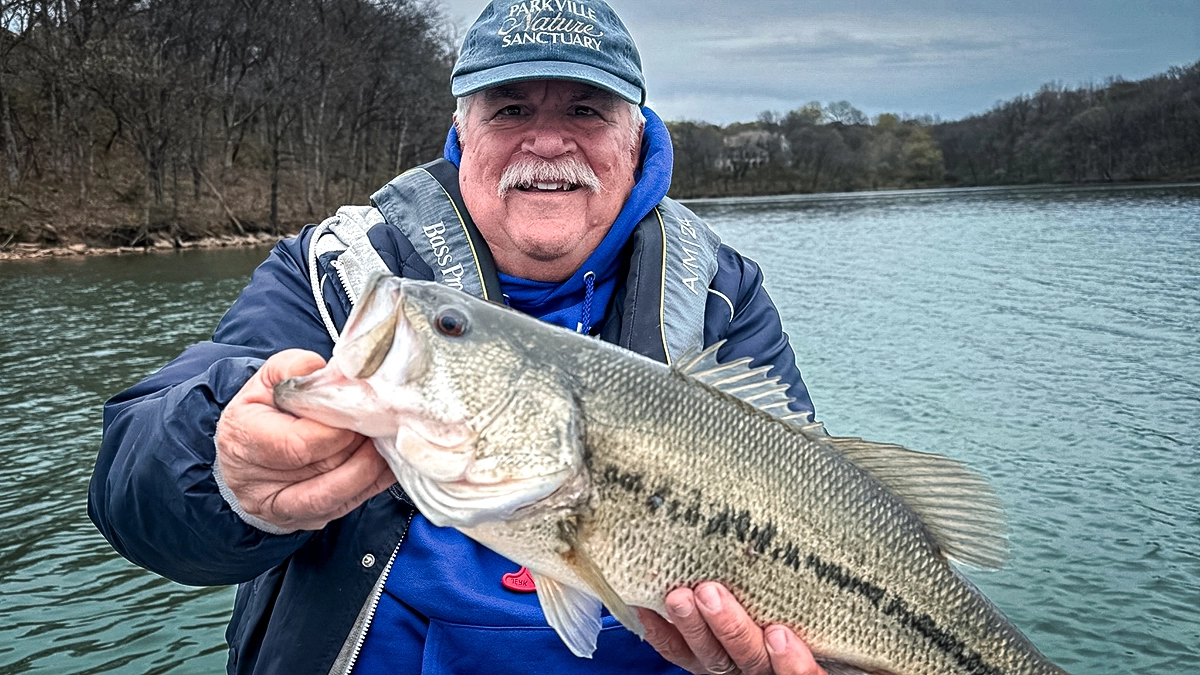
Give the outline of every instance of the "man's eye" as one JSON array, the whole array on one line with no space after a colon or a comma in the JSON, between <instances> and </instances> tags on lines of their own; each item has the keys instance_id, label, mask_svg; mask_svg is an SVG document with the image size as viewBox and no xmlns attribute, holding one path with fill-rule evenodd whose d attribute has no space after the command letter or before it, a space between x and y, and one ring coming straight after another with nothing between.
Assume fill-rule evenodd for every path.
<instances>
[{"instance_id":1,"label":"man's eye","mask_svg":"<svg viewBox=\"0 0 1200 675\"><path fill-rule=\"evenodd\" d=\"M510 105L502 108L497 112L497 116L512 116L521 114L521 110L520 106L516 105Z\"/></svg>"},{"instance_id":2,"label":"man's eye","mask_svg":"<svg viewBox=\"0 0 1200 675\"><path fill-rule=\"evenodd\" d=\"M582 106L576 106L574 109L574 115L579 116L592 116L596 115L596 111L590 107Z\"/></svg>"}]
</instances>

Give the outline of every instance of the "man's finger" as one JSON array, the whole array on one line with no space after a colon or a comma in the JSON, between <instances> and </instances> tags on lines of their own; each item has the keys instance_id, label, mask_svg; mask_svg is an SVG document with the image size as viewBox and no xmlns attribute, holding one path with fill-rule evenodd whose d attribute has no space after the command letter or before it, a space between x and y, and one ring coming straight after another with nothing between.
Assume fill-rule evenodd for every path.
<instances>
[{"instance_id":1,"label":"man's finger","mask_svg":"<svg viewBox=\"0 0 1200 675\"><path fill-rule=\"evenodd\" d=\"M770 675L771 665L764 642L762 629L751 619L742 606L725 587L719 584L705 582L697 587L695 595L699 612L704 618L710 631L739 669L745 675Z\"/></svg>"},{"instance_id":2,"label":"man's finger","mask_svg":"<svg viewBox=\"0 0 1200 675\"><path fill-rule=\"evenodd\" d=\"M767 649L770 659L771 666L776 675L826 675L826 671L817 664L810 650L790 629L782 626L769 626L764 633Z\"/></svg>"},{"instance_id":3,"label":"man's finger","mask_svg":"<svg viewBox=\"0 0 1200 675\"><path fill-rule=\"evenodd\" d=\"M234 401L265 405L274 409L273 388L284 380L310 374L325 366L325 359L315 352L297 349L289 349L277 353L268 358L235 397Z\"/></svg>"},{"instance_id":4,"label":"man's finger","mask_svg":"<svg viewBox=\"0 0 1200 675\"><path fill-rule=\"evenodd\" d=\"M665 602L669 618L695 655L703 672L714 673L731 673L736 671L737 665L711 631L704 617L698 609L694 592L687 588L680 588L668 594Z\"/></svg>"},{"instance_id":5,"label":"man's finger","mask_svg":"<svg viewBox=\"0 0 1200 675\"><path fill-rule=\"evenodd\" d=\"M267 520L275 524L286 522L289 526L304 529L318 529L330 521L340 517L358 507L362 502L388 487L393 481L391 471L386 462L377 452L372 441L367 439L340 465L306 480L285 487L276 494L267 508L271 513Z\"/></svg>"},{"instance_id":6,"label":"man's finger","mask_svg":"<svg viewBox=\"0 0 1200 675\"><path fill-rule=\"evenodd\" d=\"M220 437L218 445L231 451L244 450L242 459L248 463L276 470L286 470L309 466L323 460L337 461L336 456L362 441L362 437L352 431L330 427L315 421L296 417L275 408L273 387L283 380L312 373L324 366L326 362L318 353L291 348L270 357L223 411L218 433Z\"/></svg>"},{"instance_id":7,"label":"man's finger","mask_svg":"<svg viewBox=\"0 0 1200 675\"><path fill-rule=\"evenodd\" d=\"M643 608L636 608L640 619L646 631L645 636L646 641L666 660L691 672L699 672L703 670L694 654L678 630L669 622L654 611Z\"/></svg>"},{"instance_id":8,"label":"man's finger","mask_svg":"<svg viewBox=\"0 0 1200 675\"><path fill-rule=\"evenodd\" d=\"M241 460L247 464L281 471L306 467L346 452L362 441L362 436L352 431L330 427L314 421L295 417L264 405L246 404L235 399L223 412L218 429L218 447L239 454Z\"/></svg>"},{"instance_id":9,"label":"man's finger","mask_svg":"<svg viewBox=\"0 0 1200 675\"><path fill-rule=\"evenodd\" d=\"M299 349L288 349L277 353L268 358L259 371L264 385L269 390L282 381L290 378L303 376L313 373L326 365L325 359L315 352Z\"/></svg>"}]
</instances>

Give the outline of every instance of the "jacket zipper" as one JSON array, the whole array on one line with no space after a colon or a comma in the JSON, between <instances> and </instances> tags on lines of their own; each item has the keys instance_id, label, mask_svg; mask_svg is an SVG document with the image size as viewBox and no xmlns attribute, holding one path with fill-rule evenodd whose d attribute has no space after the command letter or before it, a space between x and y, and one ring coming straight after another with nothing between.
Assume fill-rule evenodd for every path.
<instances>
[{"instance_id":1,"label":"jacket zipper","mask_svg":"<svg viewBox=\"0 0 1200 675\"><path fill-rule=\"evenodd\" d=\"M405 540L415 512L408 515L404 534L394 549L382 574L372 591L370 606L367 617L357 638L343 675L348 675L352 672L372 622L386 582L403 541Z\"/></svg>"},{"instance_id":2,"label":"jacket zipper","mask_svg":"<svg viewBox=\"0 0 1200 675\"><path fill-rule=\"evenodd\" d=\"M330 261L331 265L335 270L340 281L343 289L352 305L356 305L358 299L349 283L346 275L345 264L338 257Z\"/></svg>"}]
</instances>

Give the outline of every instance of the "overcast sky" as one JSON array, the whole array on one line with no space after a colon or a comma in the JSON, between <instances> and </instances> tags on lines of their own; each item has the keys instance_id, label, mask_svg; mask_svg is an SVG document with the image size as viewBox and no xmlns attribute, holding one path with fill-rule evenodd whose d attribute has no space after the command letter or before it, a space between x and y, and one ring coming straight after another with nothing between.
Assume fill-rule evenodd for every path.
<instances>
[{"instance_id":1,"label":"overcast sky","mask_svg":"<svg viewBox=\"0 0 1200 675\"><path fill-rule=\"evenodd\" d=\"M809 102L847 100L871 116L884 112L937 115L944 119L959 119L1054 81L1070 86L1102 81L1111 76L1138 79L1200 60L1200 0L912 0L897 2L872 0L610 0L638 42L648 83L648 104L667 120L702 120L721 124L755 119L764 109L785 112ZM486 4L486 0L441 0L462 34Z\"/></svg>"}]
</instances>

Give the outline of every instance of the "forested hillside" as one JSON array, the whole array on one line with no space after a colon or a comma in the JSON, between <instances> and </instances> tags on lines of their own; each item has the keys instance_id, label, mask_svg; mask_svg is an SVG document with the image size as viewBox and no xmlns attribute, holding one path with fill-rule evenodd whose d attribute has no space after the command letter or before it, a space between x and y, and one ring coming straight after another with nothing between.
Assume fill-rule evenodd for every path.
<instances>
[{"instance_id":1,"label":"forested hillside","mask_svg":"<svg viewBox=\"0 0 1200 675\"><path fill-rule=\"evenodd\" d=\"M178 243L209 235L295 231L301 224L318 221L345 203L363 203L373 190L407 167L438 157L454 104L447 87L455 49L452 30L428 0L0 0L0 251L22 242L127 246ZM718 126L702 122L670 122L676 157L673 197L691 197L1007 184L1200 179L1200 66L1199 62L1143 80L1073 88L1047 84L1039 92L997 104L990 112L956 121L883 114L872 120L848 102L810 103L786 113L764 113L754 122Z\"/></svg>"},{"instance_id":2,"label":"forested hillside","mask_svg":"<svg viewBox=\"0 0 1200 675\"><path fill-rule=\"evenodd\" d=\"M698 122L670 123L676 149L676 170L673 197L716 196L863 190L869 189L1080 182L1200 179L1200 64L1170 69L1166 73L1136 82L1115 79L1102 86L1071 88L1048 84L1034 94L998 104L987 113L952 122L884 114L871 121L848 102L811 103L785 114L763 113L758 121L721 127Z\"/></svg>"},{"instance_id":3,"label":"forested hillside","mask_svg":"<svg viewBox=\"0 0 1200 675\"><path fill-rule=\"evenodd\" d=\"M1186 68L1170 68L1166 73L1135 82L1114 79L1104 86L1069 88L1053 84L1043 86L1037 93L999 104L990 113L934 126L930 131L942 150L948 184L984 185L1110 181L1129 181L1200 178L1200 61Z\"/></svg>"},{"instance_id":4,"label":"forested hillside","mask_svg":"<svg viewBox=\"0 0 1200 675\"><path fill-rule=\"evenodd\" d=\"M0 0L0 144L3 148L3 173L0 177L0 246L13 241L86 241L111 245L143 245L154 239L176 240L238 230L279 232L323 217L343 202L356 201L406 167L438 154L453 105L447 86L454 48L440 17L428 2L415 0Z\"/></svg>"}]
</instances>

